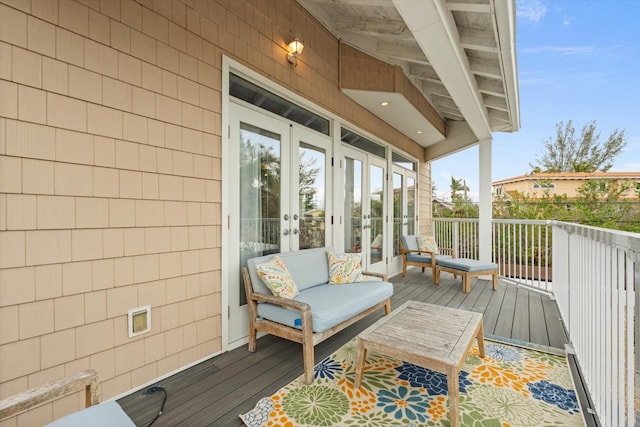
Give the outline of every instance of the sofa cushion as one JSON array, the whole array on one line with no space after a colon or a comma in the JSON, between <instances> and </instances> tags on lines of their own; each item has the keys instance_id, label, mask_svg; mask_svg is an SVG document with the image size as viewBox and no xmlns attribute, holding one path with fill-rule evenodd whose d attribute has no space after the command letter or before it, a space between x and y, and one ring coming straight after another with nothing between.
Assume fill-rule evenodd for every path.
<instances>
[{"instance_id":1,"label":"sofa cushion","mask_svg":"<svg viewBox=\"0 0 640 427\"><path fill-rule=\"evenodd\" d=\"M59 419L45 426L50 427L85 427L89 426L94 427L135 427L135 423L131 420L120 406L115 400L111 400L97 404L73 413Z\"/></svg>"},{"instance_id":2,"label":"sofa cushion","mask_svg":"<svg viewBox=\"0 0 640 427\"><path fill-rule=\"evenodd\" d=\"M327 251L328 262L329 266L329 284L341 284L359 282L363 281L361 262L361 255L357 253L336 253L332 251Z\"/></svg>"},{"instance_id":3,"label":"sofa cushion","mask_svg":"<svg viewBox=\"0 0 640 427\"><path fill-rule=\"evenodd\" d=\"M291 299L298 295L299 291L289 271L280 257L276 255L267 262L256 265L256 269L261 279L274 295L289 299Z\"/></svg>"},{"instance_id":4,"label":"sofa cushion","mask_svg":"<svg viewBox=\"0 0 640 427\"><path fill-rule=\"evenodd\" d=\"M463 271L470 272L488 270L497 269L498 265L494 263L486 262L473 259L464 258L444 259L437 258L436 260L437 264L441 266L458 270Z\"/></svg>"},{"instance_id":5,"label":"sofa cushion","mask_svg":"<svg viewBox=\"0 0 640 427\"><path fill-rule=\"evenodd\" d=\"M337 286L328 284L317 286L301 291L295 300L307 303L311 306L314 332L323 332L376 304L392 296L393 292L393 286L390 282L374 281L361 282ZM258 313L260 317L301 329L301 320L299 312L268 303L259 303L258 308Z\"/></svg>"},{"instance_id":6,"label":"sofa cushion","mask_svg":"<svg viewBox=\"0 0 640 427\"><path fill-rule=\"evenodd\" d=\"M325 284L329 282L328 265L326 251L333 249L329 248L324 247L318 248L308 249L278 254L289 271L299 291L321 284ZM273 254L249 259L247 265L254 292L265 295L271 295L270 291L259 277L254 266L268 261L276 255Z\"/></svg>"}]
</instances>

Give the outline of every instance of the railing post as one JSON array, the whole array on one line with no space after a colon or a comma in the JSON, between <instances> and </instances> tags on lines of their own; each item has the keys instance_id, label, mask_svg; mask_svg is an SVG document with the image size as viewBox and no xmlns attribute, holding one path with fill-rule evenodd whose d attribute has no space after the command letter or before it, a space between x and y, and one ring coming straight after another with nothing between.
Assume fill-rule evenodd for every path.
<instances>
[{"instance_id":1,"label":"railing post","mask_svg":"<svg viewBox=\"0 0 640 427\"><path fill-rule=\"evenodd\" d=\"M452 238L453 242L453 249L456 256L460 257L459 236L459 227L460 223L457 221L453 221L453 234Z\"/></svg>"},{"instance_id":2,"label":"railing post","mask_svg":"<svg viewBox=\"0 0 640 427\"><path fill-rule=\"evenodd\" d=\"M635 396L640 396L640 351L638 351L638 340L640 336L640 260L640 255L636 257L634 264L634 277L633 284L635 295L635 317L634 321L635 327L634 341L635 365L634 386L635 392ZM634 406L634 419L638 421L638 412L640 409L637 402Z\"/></svg>"}]
</instances>

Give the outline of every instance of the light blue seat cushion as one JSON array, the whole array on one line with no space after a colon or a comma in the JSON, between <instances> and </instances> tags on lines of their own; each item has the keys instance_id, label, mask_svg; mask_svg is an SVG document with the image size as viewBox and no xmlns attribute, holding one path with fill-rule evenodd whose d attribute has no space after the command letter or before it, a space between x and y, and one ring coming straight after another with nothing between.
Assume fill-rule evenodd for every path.
<instances>
[{"instance_id":1,"label":"light blue seat cushion","mask_svg":"<svg viewBox=\"0 0 640 427\"><path fill-rule=\"evenodd\" d=\"M490 263L473 259L463 258L443 259L437 258L436 263L441 266L458 270L463 271L470 272L494 269L498 269L498 265L494 263Z\"/></svg>"},{"instance_id":2,"label":"light blue seat cushion","mask_svg":"<svg viewBox=\"0 0 640 427\"><path fill-rule=\"evenodd\" d=\"M120 406L115 400L112 400L94 405L61 418L47 425L47 427L134 427L136 426Z\"/></svg>"},{"instance_id":3,"label":"light blue seat cushion","mask_svg":"<svg viewBox=\"0 0 640 427\"><path fill-rule=\"evenodd\" d=\"M426 263L431 263L431 255L409 254L408 253L406 257L408 261ZM437 264L440 260L450 259L453 258L449 255L440 254L436 255L436 260Z\"/></svg>"},{"instance_id":4,"label":"light blue seat cushion","mask_svg":"<svg viewBox=\"0 0 640 427\"><path fill-rule=\"evenodd\" d=\"M334 249L327 247L323 247L277 254L283 261L293 278L299 291L321 284L328 283L329 279L328 266L328 262L326 252ZM267 287L257 273L255 267L257 264L261 264L271 259L276 255L267 255L250 259L247 261L247 265L253 287L254 292L266 295L273 295Z\"/></svg>"},{"instance_id":5,"label":"light blue seat cushion","mask_svg":"<svg viewBox=\"0 0 640 427\"><path fill-rule=\"evenodd\" d=\"M300 294L293 299L310 304L312 310L313 332L322 332L348 319L374 305L392 296L393 292L393 286L390 282L372 281L340 285L332 285L326 284L313 287L300 292ZM294 327L301 328L301 318L298 312L272 304L260 303L258 307L259 317Z\"/></svg>"}]
</instances>

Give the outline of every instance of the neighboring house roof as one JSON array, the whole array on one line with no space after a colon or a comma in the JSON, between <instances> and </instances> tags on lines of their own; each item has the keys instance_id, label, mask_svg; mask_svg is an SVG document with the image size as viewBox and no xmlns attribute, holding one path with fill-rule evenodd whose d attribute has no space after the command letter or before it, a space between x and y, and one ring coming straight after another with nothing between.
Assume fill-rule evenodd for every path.
<instances>
[{"instance_id":1,"label":"neighboring house roof","mask_svg":"<svg viewBox=\"0 0 640 427\"><path fill-rule=\"evenodd\" d=\"M454 204L450 202L446 201L442 199L437 198L433 198L432 203L434 204L438 204L445 208L449 210L453 210L454 206Z\"/></svg>"},{"instance_id":2,"label":"neighboring house roof","mask_svg":"<svg viewBox=\"0 0 640 427\"><path fill-rule=\"evenodd\" d=\"M564 172L562 173L535 173L522 175L493 182L493 186L524 181L545 180L555 181L560 180L581 180L604 179L640 180L640 172L600 172L584 173Z\"/></svg>"}]
</instances>

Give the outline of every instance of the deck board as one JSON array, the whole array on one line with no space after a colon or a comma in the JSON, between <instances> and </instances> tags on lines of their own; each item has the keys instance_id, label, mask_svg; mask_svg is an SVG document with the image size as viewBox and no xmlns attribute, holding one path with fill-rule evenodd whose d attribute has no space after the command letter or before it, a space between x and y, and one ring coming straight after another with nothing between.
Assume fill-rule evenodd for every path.
<instances>
[{"instance_id":1,"label":"deck board","mask_svg":"<svg viewBox=\"0 0 640 427\"><path fill-rule=\"evenodd\" d=\"M163 415L159 417L153 426L190 426L194 425L225 426L243 426L238 415L252 409L260 398L270 395L303 373L302 362L302 350L301 345L270 335L258 338L256 353L249 353L244 345L157 382L167 390L168 397ZM391 308L397 307L410 299L483 313L486 334L498 335L511 340L520 340L526 335L531 343L563 349L567 339L555 302L542 294L499 280L498 289L492 290L491 281L479 279L472 280L470 294L463 294L461 279L444 273L439 287L433 283L430 270L422 274L419 268L411 268L404 279L400 274L390 280L395 284ZM145 395L142 389L117 400L136 425L147 425L159 411L163 393ZM315 363L319 362L384 315L380 310L316 346Z\"/></svg>"}]
</instances>

